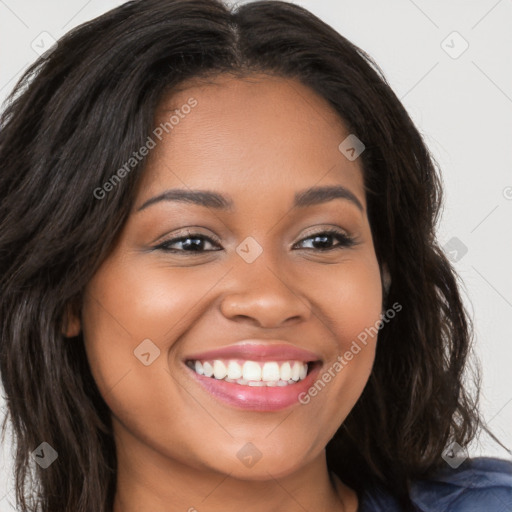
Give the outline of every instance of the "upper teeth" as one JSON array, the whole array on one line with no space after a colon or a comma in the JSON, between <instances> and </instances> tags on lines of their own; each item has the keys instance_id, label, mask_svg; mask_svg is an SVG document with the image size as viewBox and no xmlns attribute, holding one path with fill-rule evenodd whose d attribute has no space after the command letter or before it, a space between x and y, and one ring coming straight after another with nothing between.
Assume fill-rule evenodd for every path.
<instances>
[{"instance_id":1,"label":"upper teeth","mask_svg":"<svg viewBox=\"0 0 512 512\"><path fill-rule=\"evenodd\" d=\"M261 363L253 361L247 360L241 364L235 360L217 360L208 361L189 361L188 365L192 368L199 374L208 377L212 377L219 380L225 380L242 384L247 384L260 382L264 385L263 383L279 385L296 382L305 378L307 374L308 364L304 362L296 361L277 362L273 361Z\"/></svg>"}]
</instances>

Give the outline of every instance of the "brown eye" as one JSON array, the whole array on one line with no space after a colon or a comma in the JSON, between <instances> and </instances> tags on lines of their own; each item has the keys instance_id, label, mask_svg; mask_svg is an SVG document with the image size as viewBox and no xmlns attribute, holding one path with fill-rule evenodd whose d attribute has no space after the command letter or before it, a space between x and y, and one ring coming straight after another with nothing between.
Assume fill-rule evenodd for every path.
<instances>
[{"instance_id":1,"label":"brown eye","mask_svg":"<svg viewBox=\"0 0 512 512\"><path fill-rule=\"evenodd\" d=\"M353 238L340 231L334 230L324 230L324 231L311 235L308 237L301 240L298 244L308 243L308 246L302 247L309 250L326 251L342 248L352 247L356 243Z\"/></svg>"},{"instance_id":2,"label":"brown eye","mask_svg":"<svg viewBox=\"0 0 512 512\"><path fill-rule=\"evenodd\" d=\"M195 233L191 233L184 236L176 237L165 241L154 248L167 252L171 252L175 253L179 252L196 253L209 252L216 251L221 249L215 241L206 235ZM213 249L209 248L210 246L218 247Z\"/></svg>"}]
</instances>

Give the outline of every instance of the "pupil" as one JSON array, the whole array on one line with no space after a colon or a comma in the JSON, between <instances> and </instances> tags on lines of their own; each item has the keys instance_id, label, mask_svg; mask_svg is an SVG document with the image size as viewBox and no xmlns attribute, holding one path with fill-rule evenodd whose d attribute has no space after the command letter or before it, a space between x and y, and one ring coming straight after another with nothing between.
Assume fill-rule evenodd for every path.
<instances>
[{"instance_id":1,"label":"pupil","mask_svg":"<svg viewBox=\"0 0 512 512\"><path fill-rule=\"evenodd\" d=\"M317 235L315 238L315 242L316 244L320 244L321 247L326 247L330 245L330 235L326 235L320 236L322 235Z\"/></svg>"},{"instance_id":2,"label":"pupil","mask_svg":"<svg viewBox=\"0 0 512 512\"><path fill-rule=\"evenodd\" d=\"M184 242L183 244L185 249L189 249L196 250L201 248L202 240L198 239L187 238Z\"/></svg>"}]
</instances>

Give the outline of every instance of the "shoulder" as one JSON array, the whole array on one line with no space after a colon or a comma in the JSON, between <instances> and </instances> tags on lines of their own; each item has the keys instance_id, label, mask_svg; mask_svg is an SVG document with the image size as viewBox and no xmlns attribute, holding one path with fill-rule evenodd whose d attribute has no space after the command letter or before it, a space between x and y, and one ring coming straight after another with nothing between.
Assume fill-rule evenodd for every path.
<instances>
[{"instance_id":1,"label":"shoulder","mask_svg":"<svg viewBox=\"0 0 512 512\"><path fill-rule=\"evenodd\" d=\"M412 482L410 496L417 512L512 512L512 461L494 458L478 457L480 458L466 459L462 465L455 469L448 466L438 470L428 479L416 480ZM401 510L395 498L379 485L365 491L361 497L359 512L397 512Z\"/></svg>"},{"instance_id":2,"label":"shoulder","mask_svg":"<svg viewBox=\"0 0 512 512\"><path fill-rule=\"evenodd\" d=\"M453 512L506 512L512 510L512 462L503 459L480 457L481 458L467 459L457 470L448 466L439 470L429 480L420 480L413 482L411 489L411 498L415 505L423 512L432 512L442 510Z\"/></svg>"}]
</instances>

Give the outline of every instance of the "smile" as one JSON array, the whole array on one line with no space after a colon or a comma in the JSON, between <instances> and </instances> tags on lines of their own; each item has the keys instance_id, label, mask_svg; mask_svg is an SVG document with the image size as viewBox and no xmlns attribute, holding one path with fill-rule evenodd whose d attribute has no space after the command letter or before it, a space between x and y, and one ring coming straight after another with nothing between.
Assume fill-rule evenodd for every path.
<instances>
[{"instance_id":1,"label":"smile","mask_svg":"<svg viewBox=\"0 0 512 512\"><path fill-rule=\"evenodd\" d=\"M216 359L214 360L193 360L187 361L187 365L199 375L214 379L245 386L268 387L293 385L297 382L305 379L308 372L308 363L301 361L274 361L260 362L248 360L243 361L231 359L227 360Z\"/></svg>"},{"instance_id":2,"label":"smile","mask_svg":"<svg viewBox=\"0 0 512 512\"><path fill-rule=\"evenodd\" d=\"M297 346L283 340L265 340L251 339L240 341L230 345L199 352L187 354L183 360L191 378L208 399L232 408L254 412L271 412L301 405L298 397L309 389L317 377L323 364L321 355Z\"/></svg>"}]
</instances>

